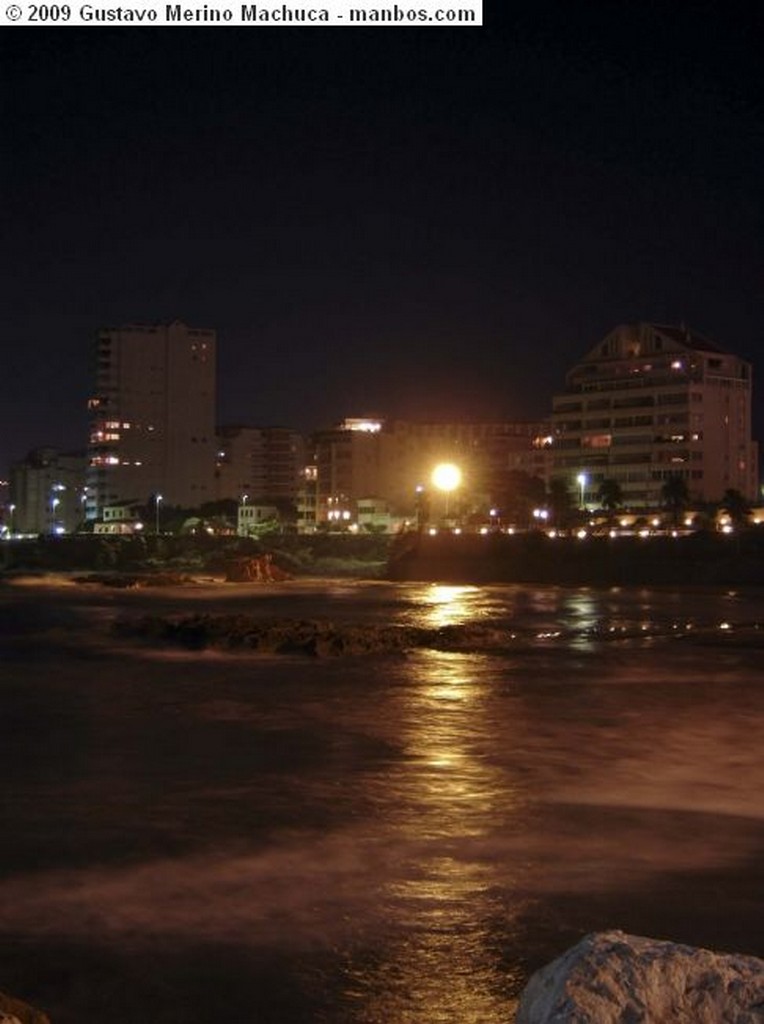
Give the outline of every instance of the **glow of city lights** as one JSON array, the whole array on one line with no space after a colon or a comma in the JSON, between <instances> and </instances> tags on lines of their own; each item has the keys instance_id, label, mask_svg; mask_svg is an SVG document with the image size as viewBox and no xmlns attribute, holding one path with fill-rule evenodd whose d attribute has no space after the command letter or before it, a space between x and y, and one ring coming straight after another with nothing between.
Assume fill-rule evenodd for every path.
<instances>
[{"instance_id":1,"label":"glow of city lights","mask_svg":"<svg viewBox=\"0 0 764 1024\"><path fill-rule=\"evenodd\" d=\"M441 463L435 467L432 473L431 480L434 486L447 493L452 491L460 486L462 479L462 473L458 466L452 463Z\"/></svg>"},{"instance_id":2,"label":"glow of city lights","mask_svg":"<svg viewBox=\"0 0 764 1024\"><path fill-rule=\"evenodd\" d=\"M365 433L377 433L381 431L382 427L381 421L359 418L346 418L343 424L343 429L353 431Z\"/></svg>"}]
</instances>

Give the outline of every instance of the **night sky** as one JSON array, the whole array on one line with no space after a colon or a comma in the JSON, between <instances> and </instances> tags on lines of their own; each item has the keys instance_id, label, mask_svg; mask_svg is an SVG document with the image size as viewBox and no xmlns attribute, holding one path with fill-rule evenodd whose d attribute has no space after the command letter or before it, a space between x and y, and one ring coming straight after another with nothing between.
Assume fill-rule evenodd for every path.
<instances>
[{"instance_id":1,"label":"night sky","mask_svg":"<svg viewBox=\"0 0 764 1024\"><path fill-rule=\"evenodd\" d=\"M218 330L220 421L316 428L359 413L424 418L521 418L546 416L567 368L618 322L683 322L754 362L759 381L755 430L764 436L763 269L764 102L759 82L762 21L755 4L588 2L507 4L486 0L483 29L6 29L2 35L3 201L2 359L0 363L0 473L34 446L85 447L90 343L98 327L176 319Z\"/></svg>"}]
</instances>

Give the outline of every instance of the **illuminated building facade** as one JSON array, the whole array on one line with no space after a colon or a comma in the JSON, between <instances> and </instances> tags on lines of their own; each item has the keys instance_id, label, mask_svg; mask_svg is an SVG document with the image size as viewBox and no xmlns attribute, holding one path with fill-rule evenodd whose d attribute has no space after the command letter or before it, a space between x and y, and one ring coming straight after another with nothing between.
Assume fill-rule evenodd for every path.
<instances>
[{"instance_id":1,"label":"illuminated building facade","mask_svg":"<svg viewBox=\"0 0 764 1024\"><path fill-rule=\"evenodd\" d=\"M455 463L464 477L464 490L475 508L495 504L506 491L508 480L513 473L526 474L546 482L550 466L551 424L545 421L524 421L426 422L396 421L391 424L392 452L392 480L399 486L391 492L392 500L399 504L408 502L417 488L428 484L434 466L440 463Z\"/></svg>"},{"instance_id":2,"label":"illuminated building facade","mask_svg":"<svg viewBox=\"0 0 764 1024\"><path fill-rule=\"evenodd\" d=\"M658 508L666 480L676 475L686 483L692 501L717 502L728 489L738 490L748 501L756 500L758 481L758 450L751 436L752 377L750 364L686 328L643 323L617 327L566 374L566 391L553 399L553 476L569 479L574 489L577 476L586 481L584 498L595 502L600 483L605 479L618 481L626 507Z\"/></svg>"},{"instance_id":3,"label":"illuminated building facade","mask_svg":"<svg viewBox=\"0 0 764 1024\"><path fill-rule=\"evenodd\" d=\"M488 508L506 487L510 473L517 472L546 479L550 463L551 424L547 422L437 422L389 421L357 418L345 420L335 428L314 433L311 440L314 455L315 523L339 527L359 521L360 503L372 501L371 507L384 507L392 520L416 516L417 495L430 486L431 474L438 462L454 462L464 475L459 498L465 512Z\"/></svg>"},{"instance_id":4,"label":"illuminated building facade","mask_svg":"<svg viewBox=\"0 0 764 1024\"><path fill-rule=\"evenodd\" d=\"M134 325L100 331L96 343L95 391L89 401L90 421L87 512L90 519L101 518L104 507L131 501L149 503L153 495L161 494L164 504L193 508L214 499L216 376L216 333L212 330L191 328L178 320L166 325Z\"/></svg>"},{"instance_id":5,"label":"illuminated building facade","mask_svg":"<svg viewBox=\"0 0 764 1024\"><path fill-rule=\"evenodd\" d=\"M12 465L11 470L9 508L14 509L9 516L12 532L26 534L44 534L55 535L75 532L83 523L85 516L85 486L86 458L84 453L63 453L52 447L34 449L25 459Z\"/></svg>"}]
</instances>

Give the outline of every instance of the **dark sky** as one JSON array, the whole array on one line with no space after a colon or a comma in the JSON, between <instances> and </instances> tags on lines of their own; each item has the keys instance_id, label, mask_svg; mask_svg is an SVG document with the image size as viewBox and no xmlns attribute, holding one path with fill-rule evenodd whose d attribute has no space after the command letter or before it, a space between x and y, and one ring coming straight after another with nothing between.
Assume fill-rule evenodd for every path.
<instances>
[{"instance_id":1,"label":"dark sky","mask_svg":"<svg viewBox=\"0 0 764 1024\"><path fill-rule=\"evenodd\" d=\"M218 330L220 420L314 428L366 412L411 417L519 418L545 415L569 365L620 321L684 322L754 362L762 375L764 120L759 51L762 21L754 4L614 2L507 4L486 0L483 29L6 29L2 36L2 358L0 364L0 471L36 445L84 446L91 338L100 326L178 318ZM758 392L756 426L764 434L763 391Z\"/></svg>"}]
</instances>

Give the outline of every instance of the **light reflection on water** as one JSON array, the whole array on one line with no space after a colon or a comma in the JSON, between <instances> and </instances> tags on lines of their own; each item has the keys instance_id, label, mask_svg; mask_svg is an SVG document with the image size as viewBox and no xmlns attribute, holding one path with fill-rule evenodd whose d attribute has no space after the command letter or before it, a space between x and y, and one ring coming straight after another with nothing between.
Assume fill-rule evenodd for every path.
<instances>
[{"instance_id":1,"label":"light reflection on water","mask_svg":"<svg viewBox=\"0 0 764 1024\"><path fill-rule=\"evenodd\" d=\"M386 818L378 823L402 859L380 890L385 919L397 925L380 963L350 972L355 991L363 994L362 1007L356 1017L359 1022L404 1021L414 1024L459 1021L476 1024L507 1019L517 978L503 967L500 950L491 947L493 919L503 914L505 928L512 926L495 894L496 875L491 865L475 853L481 846L468 841L489 836L498 821L512 816L512 804L519 801L507 777L483 755L489 678L474 671L476 659L467 655L429 652L417 658L415 680L401 700L400 729L403 758L377 785L386 787ZM442 594L437 597L461 609L460 594Z\"/></svg>"},{"instance_id":2,"label":"light reflection on water","mask_svg":"<svg viewBox=\"0 0 764 1024\"><path fill-rule=\"evenodd\" d=\"M211 970L231 1003L232 1024L447 1024L505 1024L527 972L594 927L615 927L763 955L760 852L764 847L764 755L759 738L764 719L759 649L753 644L761 608L756 595L520 587L347 585L229 591L208 609L416 625L438 630L489 622L513 641L499 655L421 650L393 658L305 660L111 646L104 624L123 611L176 610L184 596L117 594L88 604L70 587L64 601L5 609L23 627L0 676L3 698L0 741L13 771L0 854L0 900L7 909L0 930L16 954L2 982L49 1008L55 1024L107 1019L113 1024L135 1024L136 1008L123 1000L125 980L141 977L135 1000L152 1006L152 1024L207 1024L219 1014L220 996L205 995ZM75 966L85 957L98 976L101 996L61 978L61 956ZM193 954L201 947L206 959L197 986ZM196 593L183 608L196 611L204 597Z\"/></svg>"},{"instance_id":3,"label":"light reflection on water","mask_svg":"<svg viewBox=\"0 0 764 1024\"><path fill-rule=\"evenodd\" d=\"M443 585L433 584L423 592L417 615L417 624L433 628L438 628L468 622L481 614L484 597L478 587L462 585Z\"/></svg>"}]
</instances>

